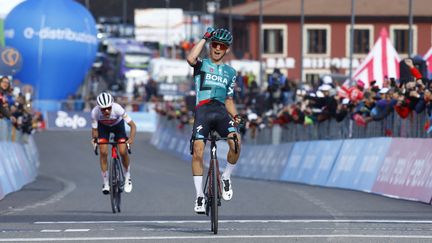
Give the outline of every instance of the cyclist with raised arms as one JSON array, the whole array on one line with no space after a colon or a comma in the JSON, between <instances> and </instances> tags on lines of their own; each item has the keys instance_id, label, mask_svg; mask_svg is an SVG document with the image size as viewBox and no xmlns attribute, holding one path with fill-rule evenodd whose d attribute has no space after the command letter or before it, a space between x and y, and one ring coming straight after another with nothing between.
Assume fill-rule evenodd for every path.
<instances>
[{"instance_id":1,"label":"cyclist with raised arms","mask_svg":"<svg viewBox=\"0 0 432 243\"><path fill-rule=\"evenodd\" d=\"M96 97L97 106L93 108L91 113L92 121L92 140L94 144L97 141L101 143L109 142L110 133L114 133L114 140L121 143L118 144L120 155L122 157L125 179L124 191L128 193L132 191L132 183L130 173L130 162L125 143L133 144L136 132L136 126L134 122L126 113L123 107L117 103L115 103L112 95L106 92L102 92ZM109 194L109 183L107 159L108 155L108 144L99 144L100 156L100 164L103 181L103 186L102 190L103 194ZM125 122L130 126L130 134L129 139L126 135L125 126Z\"/></svg>"},{"instance_id":2,"label":"cyclist with raised arms","mask_svg":"<svg viewBox=\"0 0 432 243\"><path fill-rule=\"evenodd\" d=\"M195 121L194 120L192 139L193 144L192 171L194 183L196 191L196 197L194 211L200 214L205 213L206 203L203 191L203 155L205 144L203 139L208 137L210 131L214 130L222 137L233 137L237 132L235 125L241 122L241 118L238 114L236 108L233 98L236 78L236 70L230 66L222 62L224 57L230 50L233 39L232 35L227 29L214 29L209 27L203 37L192 49L187 58L188 63L194 68L194 78L196 94ZM235 144L233 140L228 140L229 146L229 151L227 155L227 165L221 177L223 182L222 196L224 200L230 200L233 194L232 185L230 177L239 157L240 151L240 141L238 141L239 147L237 153L235 151ZM198 58L208 40L210 41L210 45L209 58L201 59ZM241 138L238 134L236 138Z\"/></svg>"}]
</instances>

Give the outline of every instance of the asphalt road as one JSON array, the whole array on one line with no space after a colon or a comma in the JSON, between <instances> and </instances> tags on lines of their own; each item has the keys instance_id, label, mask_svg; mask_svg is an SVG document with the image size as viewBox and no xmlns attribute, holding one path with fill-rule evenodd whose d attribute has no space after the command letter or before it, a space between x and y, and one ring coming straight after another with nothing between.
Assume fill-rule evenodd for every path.
<instances>
[{"instance_id":1,"label":"asphalt road","mask_svg":"<svg viewBox=\"0 0 432 243\"><path fill-rule=\"evenodd\" d=\"M395 199L359 192L279 182L250 180L242 178L233 178L234 198L229 202L221 202L219 234L215 236L210 231L209 217L194 214L193 207L195 193L189 164L165 152L158 150L149 144L150 134L138 134L136 142L132 148L132 177L134 185L132 193L123 195L122 212L116 215L111 212L109 197L101 193L102 182L97 158L92 151L89 132L45 132L34 135L39 149L41 163L40 175L35 182L28 185L18 192L10 194L0 201L0 242L68 242L206 242L323 242L432 242L432 207L426 204Z\"/></svg>"}]
</instances>

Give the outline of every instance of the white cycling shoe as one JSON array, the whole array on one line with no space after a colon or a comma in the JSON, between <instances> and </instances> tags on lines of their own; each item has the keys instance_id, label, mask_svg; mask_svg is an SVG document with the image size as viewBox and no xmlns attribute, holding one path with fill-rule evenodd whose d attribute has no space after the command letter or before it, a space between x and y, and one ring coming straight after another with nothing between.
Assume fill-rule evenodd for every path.
<instances>
[{"instance_id":1,"label":"white cycling shoe","mask_svg":"<svg viewBox=\"0 0 432 243\"><path fill-rule=\"evenodd\" d=\"M110 190L109 184L108 183L104 183L102 189L102 193L106 195L109 194Z\"/></svg>"},{"instance_id":2,"label":"white cycling shoe","mask_svg":"<svg viewBox=\"0 0 432 243\"><path fill-rule=\"evenodd\" d=\"M226 179L222 178L223 183L222 194L223 199L227 201L231 200L231 199L233 195L232 184L230 179Z\"/></svg>"},{"instance_id":3,"label":"white cycling shoe","mask_svg":"<svg viewBox=\"0 0 432 243\"><path fill-rule=\"evenodd\" d=\"M198 197L195 201L194 211L199 214L205 214L206 210L206 201L204 197Z\"/></svg>"},{"instance_id":4,"label":"white cycling shoe","mask_svg":"<svg viewBox=\"0 0 432 243\"><path fill-rule=\"evenodd\" d=\"M132 182L130 176L129 177L125 177L125 181L124 190L126 193L130 193L132 191L133 185L132 187Z\"/></svg>"}]
</instances>

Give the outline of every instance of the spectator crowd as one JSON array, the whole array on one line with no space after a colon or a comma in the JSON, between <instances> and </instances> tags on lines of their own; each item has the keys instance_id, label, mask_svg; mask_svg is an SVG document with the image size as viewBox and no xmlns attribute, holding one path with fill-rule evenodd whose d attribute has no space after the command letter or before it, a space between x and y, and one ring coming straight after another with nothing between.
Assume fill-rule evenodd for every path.
<instances>
[{"instance_id":1,"label":"spectator crowd","mask_svg":"<svg viewBox=\"0 0 432 243\"><path fill-rule=\"evenodd\" d=\"M426 113L429 118L424 124L424 131L428 133L432 132L430 124L432 105L432 82L422 75L414 65L412 59L404 59L404 64L408 67L411 78L402 80L391 77L384 77L383 83L379 86L375 80L355 80L351 83L334 80L329 76L323 76L316 85L306 84L300 84L286 78L279 69L275 69L273 73L267 77L266 90L261 90L252 74L238 72L235 98L241 114L247 121L246 127L241 130L244 136L247 128L252 139L262 128L278 125L286 129L289 124L299 124L308 126L331 120L341 122L350 119L356 126L367 127L369 123L382 121L391 114L396 114L401 119L411 119L415 114ZM177 102L161 102L156 105L156 111L170 119L179 119L178 127L183 128L185 124L191 124L193 120L194 99L193 95Z\"/></svg>"},{"instance_id":2,"label":"spectator crowd","mask_svg":"<svg viewBox=\"0 0 432 243\"><path fill-rule=\"evenodd\" d=\"M24 134L31 134L37 129L44 129L44 123L42 115L40 112L33 112L32 107L31 98L32 90L31 86L21 86L19 80L14 80L13 86L10 79L7 75L0 78L0 119L9 119L13 127L12 135L16 129Z\"/></svg>"}]
</instances>

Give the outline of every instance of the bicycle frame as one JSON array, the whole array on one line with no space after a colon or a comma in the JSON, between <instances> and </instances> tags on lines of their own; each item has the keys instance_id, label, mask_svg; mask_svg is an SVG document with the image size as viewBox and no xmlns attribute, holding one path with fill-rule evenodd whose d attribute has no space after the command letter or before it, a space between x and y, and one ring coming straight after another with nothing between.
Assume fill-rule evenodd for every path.
<instances>
[{"instance_id":1,"label":"bicycle frame","mask_svg":"<svg viewBox=\"0 0 432 243\"><path fill-rule=\"evenodd\" d=\"M206 180L204 187L204 192L206 192L207 203L206 214L208 216L210 211L211 217L211 229L216 235L218 231L218 207L221 206L222 189L220 176L219 165L217 157L217 147L216 142L220 140L227 140L231 139L234 140L235 146L235 151L237 154L238 150L237 136L235 135L232 137L217 137L215 132L211 130L210 137L205 140L210 140L210 162Z\"/></svg>"},{"instance_id":2,"label":"bicycle frame","mask_svg":"<svg viewBox=\"0 0 432 243\"><path fill-rule=\"evenodd\" d=\"M121 192L123 191L124 183L124 178L123 169L121 164L121 160L117 155L116 146L113 146L112 153L112 158L110 162L109 167L110 172L109 174L110 178L109 182L110 186L110 195L112 211L114 213L119 212L121 211L120 207L121 203Z\"/></svg>"},{"instance_id":3,"label":"bicycle frame","mask_svg":"<svg viewBox=\"0 0 432 243\"><path fill-rule=\"evenodd\" d=\"M120 207L121 201L121 193L123 190L125 182L124 180L124 176L122 159L118 152L118 142L102 142L100 143L96 143L94 150L95 154L98 155L97 149L97 145L103 144L107 144L111 145L111 157L108 163L109 176L110 194L110 198L112 210L113 213L119 212L121 211ZM130 146L126 143L129 155L131 153ZM123 141L119 143L124 143Z\"/></svg>"}]
</instances>

